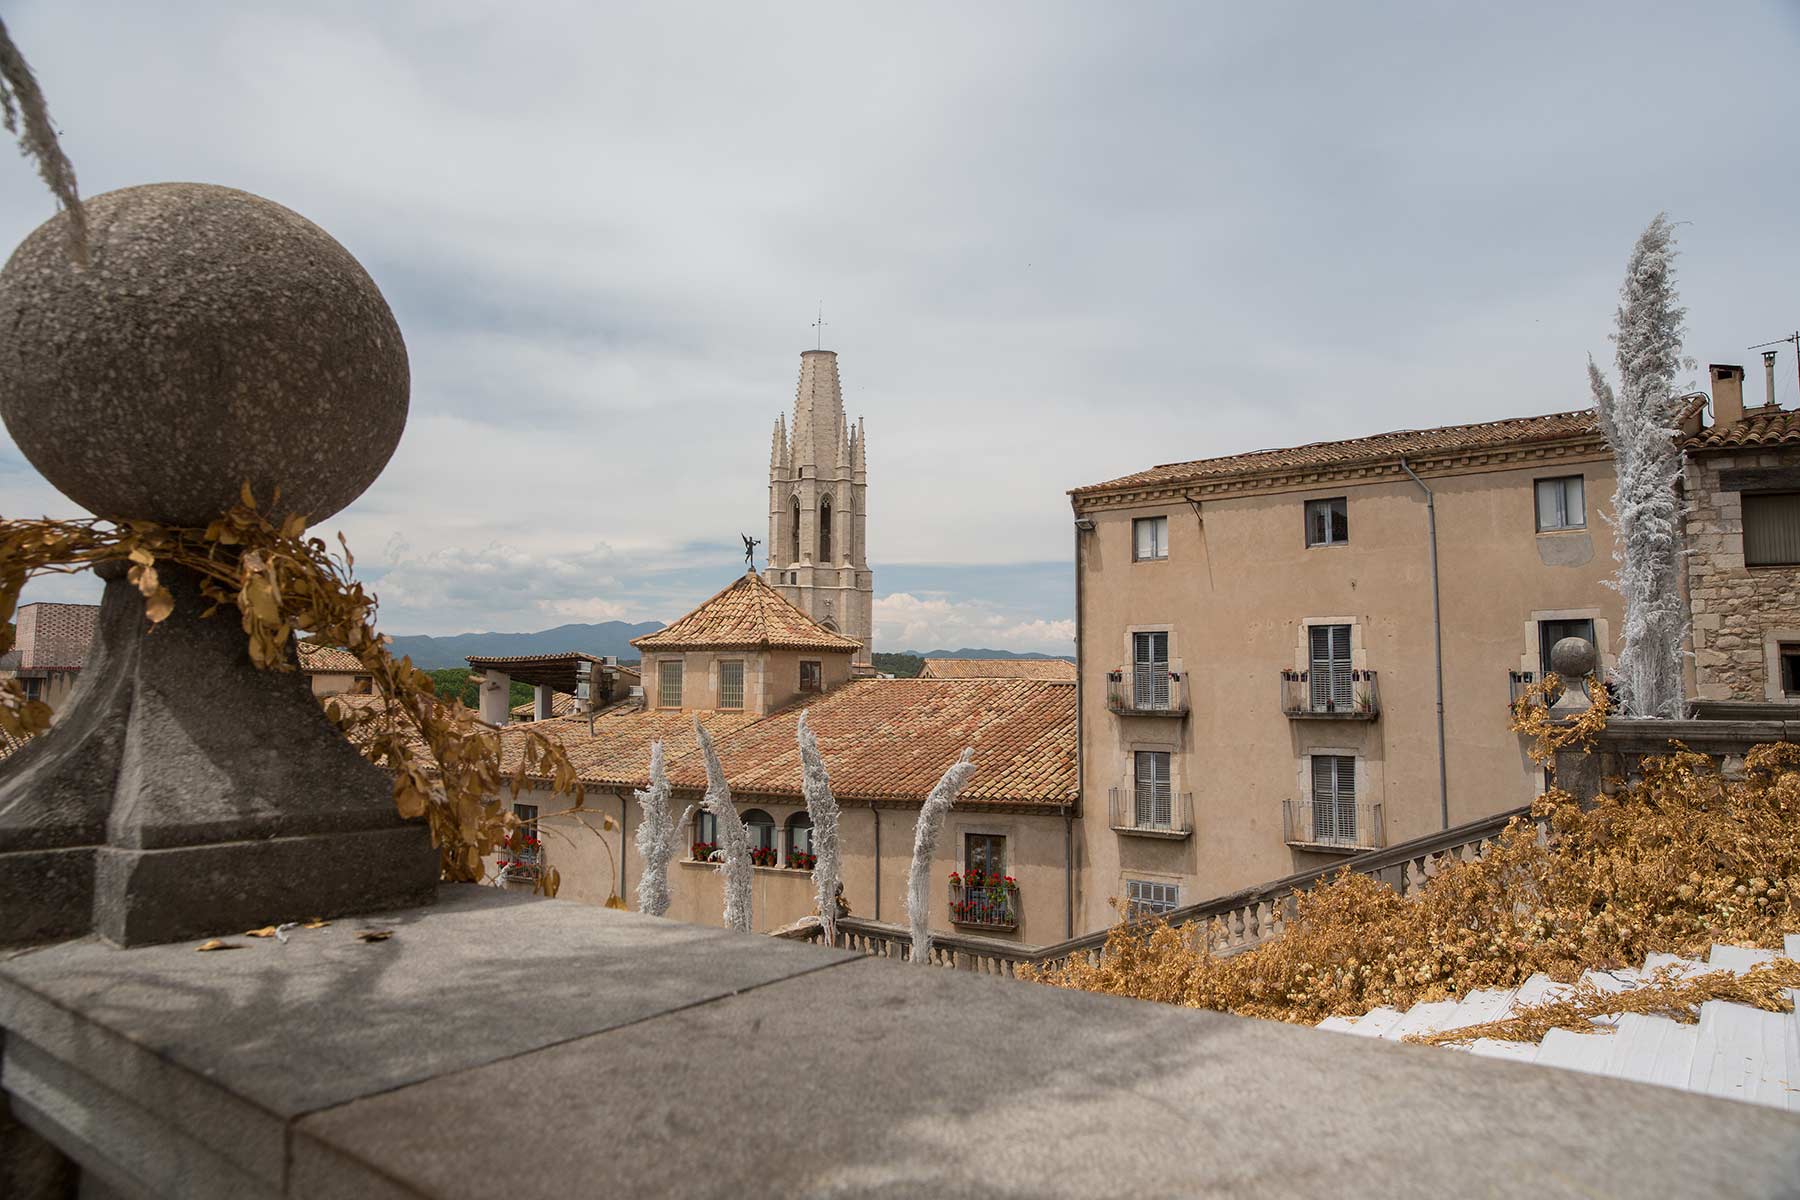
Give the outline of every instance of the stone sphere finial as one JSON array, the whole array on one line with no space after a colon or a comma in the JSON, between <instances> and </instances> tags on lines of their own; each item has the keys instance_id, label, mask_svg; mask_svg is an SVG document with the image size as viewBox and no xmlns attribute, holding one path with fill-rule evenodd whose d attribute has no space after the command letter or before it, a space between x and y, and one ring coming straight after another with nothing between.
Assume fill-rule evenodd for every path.
<instances>
[{"instance_id":1,"label":"stone sphere finial","mask_svg":"<svg viewBox=\"0 0 1800 1200\"><path fill-rule=\"evenodd\" d=\"M0 272L0 416L29 461L61 492L98 516L197 527L235 503L247 479L264 511L325 519L353 501L377 478L397 445L407 416L410 378L401 331L379 290L357 261L325 231L281 205L236 189L196 183L163 183L117 190L85 201L91 241L87 268L69 261L61 214L29 234Z\"/></svg>"},{"instance_id":2,"label":"stone sphere finial","mask_svg":"<svg viewBox=\"0 0 1800 1200\"><path fill-rule=\"evenodd\" d=\"M1560 639L1552 646L1550 654L1550 668L1566 681L1578 681L1592 674L1597 664L1597 652L1593 644L1584 638L1573 636Z\"/></svg>"}]
</instances>

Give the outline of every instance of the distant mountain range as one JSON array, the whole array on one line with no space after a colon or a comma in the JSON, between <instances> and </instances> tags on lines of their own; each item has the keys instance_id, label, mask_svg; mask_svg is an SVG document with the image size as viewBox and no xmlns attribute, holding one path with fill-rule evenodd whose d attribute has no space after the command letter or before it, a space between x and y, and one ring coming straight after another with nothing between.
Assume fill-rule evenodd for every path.
<instances>
[{"instance_id":1,"label":"distant mountain range","mask_svg":"<svg viewBox=\"0 0 1800 1200\"><path fill-rule=\"evenodd\" d=\"M611 621L592 624L568 624L532 633L471 633L447 636L412 635L394 636L391 649L397 655L409 655L415 666L427 671L463 666L468 656L502 657L577 652L632 661L641 657L629 641L665 627L661 622L630 623ZM1061 659L1075 661L1072 656L990 649L964 648L955 650L901 651L892 653L920 659L929 658Z\"/></svg>"},{"instance_id":2,"label":"distant mountain range","mask_svg":"<svg viewBox=\"0 0 1800 1200\"><path fill-rule=\"evenodd\" d=\"M411 656L414 665L426 671L464 666L467 656L520 656L574 651L629 660L639 659L639 653L629 641L664 628L663 622L630 623L613 621L591 624L569 624L533 633L472 633L439 637L424 635L394 636L391 649L394 654Z\"/></svg>"}]
</instances>

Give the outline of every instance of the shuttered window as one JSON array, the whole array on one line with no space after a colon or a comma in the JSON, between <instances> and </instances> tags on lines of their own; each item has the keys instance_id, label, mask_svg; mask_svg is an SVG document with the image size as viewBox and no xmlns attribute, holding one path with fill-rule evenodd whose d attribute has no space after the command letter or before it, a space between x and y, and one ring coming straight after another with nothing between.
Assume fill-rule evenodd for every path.
<instances>
[{"instance_id":1,"label":"shuttered window","mask_svg":"<svg viewBox=\"0 0 1800 1200\"><path fill-rule=\"evenodd\" d=\"M1356 832L1355 781L1355 757L1340 755L1311 755L1312 785L1313 841L1323 843L1337 842L1354 843Z\"/></svg>"},{"instance_id":2,"label":"shuttered window","mask_svg":"<svg viewBox=\"0 0 1800 1200\"><path fill-rule=\"evenodd\" d=\"M1349 710L1353 699L1351 652L1351 625L1314 625L1309 627L1309 675L1311 708L1316 712Z\"/></svg>"},{"instance_id":3,"label":"shuttered window","mask_svg":"<svg viewBox=\"0 0 1800 1200\"><path fill-rule=\"evenodd\" d=\"M1168 632L1149 632L1133 634L1134 663L1133 668L1133 706L1138 709L1164 709L1170 705L1170 692L1168 638Z\"/></svg>"},{"instance_id":4,"label":"shuttered window","mask_svg":"<svg viewBox=\"0 0 1800 1200\"><path fill-rule=\"evenodd\" d=\"M744 663L740 661L724 661L719 664L719 697L718 704L721 709L742 709L744 702Z\"/></svg>"},{"instance_id":5,"label":"shuttered window","mask_svg":"<svg viewBox=\"0 0 1800 1200\"><path fill-rule=\"evenodd\" d=\"M1135 756L1135 823L1137 828L1170 828L1172 823L1171 753L1163 751L1136 751Z\"/></svg>"},{"instance_id":6,"label":"shuttered window","mask_svg":"<svg viewBox=\"0 0 1800 1200\"><path fill-rule=\"evenodd\" d=\"M1179 905L1179 887L1175 884L1144 880L1127 880L1127 902L1132 916L1153 916L1170 912Z\"/></svg>"},{"instance_id":7,"label":"shuttered window","mask_svg":"<svg viewBox=\"0 0 1800 1200\"><path fill-rule=\"evenodd\" d=\"M1166 559L1168 555L1167 538L1167 516L1148 517L1133 520L1134 558L1140 560Z\"/></svg>"},{"instance_id":8,"label":"shuttered window","mask_svg":"<svg viewBox=\"0 0 1800 1200\"><path fill-rule=\"evenodd\" d=\"M1800 492L1782 493L1746 493L1742 497L1743 552L1746 566L1800 565Z\"/></svg>"},{"instance_id":9,"label":"shuttered window","mask_svg":"<svg viewBox=\"0 0 1800 1200\"><path fill-rule=\"evenodd\" d=\"M680 708L682 703L683 664L679 660L666 660L658 663L658 707Z\"/></svg>"}]
</instances>

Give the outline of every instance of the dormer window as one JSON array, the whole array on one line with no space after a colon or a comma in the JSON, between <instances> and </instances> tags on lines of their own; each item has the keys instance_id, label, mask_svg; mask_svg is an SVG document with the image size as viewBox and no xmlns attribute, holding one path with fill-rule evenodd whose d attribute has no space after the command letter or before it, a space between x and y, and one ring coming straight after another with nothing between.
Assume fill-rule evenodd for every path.
<instances>
[{"instance_id":1,"label":"dormer window","mask_svg":"<svg viewBox=\"0 0 1800 1200\"><path fill-rule=\"evenodd\" d=\"M832 559L832 511L830 497L823 497L820 503L819 550L819 561L823 564L829 564Z\"/></svg>"},{"instance_id":2,"label":"dormer window","mask_svg":"<svg viewBox=\"0 0 1800 1200\"><path fill-rule=\"evenodd\" d=\"M822 661L813 660L804 660L800 662L799 688L800 692L823 692Z\"/></svg>"}]
</instances>

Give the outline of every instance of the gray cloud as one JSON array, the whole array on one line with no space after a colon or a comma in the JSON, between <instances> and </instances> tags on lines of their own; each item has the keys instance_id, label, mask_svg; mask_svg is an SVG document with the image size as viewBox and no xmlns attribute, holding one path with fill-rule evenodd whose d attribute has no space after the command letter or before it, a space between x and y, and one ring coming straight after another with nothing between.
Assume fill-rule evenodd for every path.
<instances>
[{"instance_id":1,"label":"gray cloud","mask_svg":"<svg viewBox=\"0 0 1800 1200\"><path fill-rule=\"evenodd\" d=\"M820 298L853 411L870 420L871 545L884 592L904 563L952 564L930 596L1026 628L1070 616L1067 589L1046 590L1029 613L975 566L1060 561L1069 548L1065 490L1158 462L1381 430L1583 406L1585 354L1601 355L1629 243L1659 208L1680 220L1691 354L1723 362L1793 325L1791 198L1800 188L1784 132L1800 18L1791 4L1414 5L506 5L503 4L14 5L8 24L38 69L88 194L149 179L202 178L268 194L325 225L362 259L393 301L414 358L413 421L389 472L335 523L368 552L403 530L414 565L389 577L388 619L397 632L530 627L549 604L667 618L731 578L731 554L688 579L684 550L763 528L767 425L786 406ZM0 238L16 242L50 210L22 164L0 174ZM68 511L67 503L10 461L0 447L0 512ZM674 581L663 596L631 584L635 571Z\"/></svg>"}]
</instances>

